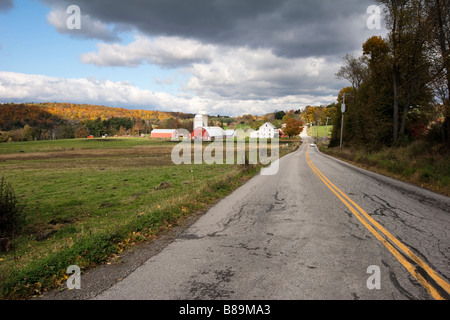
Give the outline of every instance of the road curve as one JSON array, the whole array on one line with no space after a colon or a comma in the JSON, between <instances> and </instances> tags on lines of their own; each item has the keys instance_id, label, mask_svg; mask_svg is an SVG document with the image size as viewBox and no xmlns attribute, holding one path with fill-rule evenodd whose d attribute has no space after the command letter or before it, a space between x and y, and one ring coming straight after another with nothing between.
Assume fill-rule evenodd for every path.
<instances>
[{"instance_id":1,"label":"road curve","mask_svg":"<svg viewBox=\"0 0 450 320\"><path fill-rule=\"evenodd\" d=\"M314 299L361 299L365 300L380 299L448 299L446 288L450 278L449 257L450 199L417 187L360 169L320 153L316 148L305 142L299 150L282 158L278 173L273 176L258 175L217 204L177 238L126 277L95 297L99 300L118 299L171 299L234 299L238 300L261 299L309 300ZM363 223L357 216L363 216L359 208L374 221ZM384 229L392 238L385 235L379 229Z\"/></svg>"}]
</instances>

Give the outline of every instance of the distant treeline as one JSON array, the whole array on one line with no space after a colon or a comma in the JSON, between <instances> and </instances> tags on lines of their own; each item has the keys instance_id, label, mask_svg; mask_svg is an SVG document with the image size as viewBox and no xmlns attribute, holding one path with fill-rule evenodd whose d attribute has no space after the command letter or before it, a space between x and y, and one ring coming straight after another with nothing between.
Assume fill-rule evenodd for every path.
<instances>
[{"instance_id":1,"label":"distant treeline","mask_svg":"<svg viewBox=\"0 0 450 320\"><path fill-rule=\"evenodd\" d=\"M178 128L185 127L191 130L193 114L174 112L166 112L128 109L83 104L83 105L64 103L44 103L36 104L32 103L20 104L9 103L0 105L0 142L79 138L84 138L90 135L96 136L109 135L137 135L150 133L153 127L166 128Z\"/></svg>"},{"instance_id":2,"label":"distant treeline","mask_svg":"<svg viewBox=\"0 0 450 320\"><path fill-rule=\"evenodd\" d=\"M192 132L194 114L177 112L168 112L117 108L85 104L57 103L9 103L0 105L0 142L84 138L89 136L100 137L104 135L113 136L119 136L149 134L153 128L168 129L175 129L182 128ZM302 110L296 110L276 111L260 116L248 114L236 117L232 117L224 115L210 115L208 119L208 125L234 129L251 128L256 130L266 122L271 122L279 129L292 118L302 124L311 123L331 123L336 114L338 104L334 103L328 106L308 106Z\"/></svg>"}]
</instances>

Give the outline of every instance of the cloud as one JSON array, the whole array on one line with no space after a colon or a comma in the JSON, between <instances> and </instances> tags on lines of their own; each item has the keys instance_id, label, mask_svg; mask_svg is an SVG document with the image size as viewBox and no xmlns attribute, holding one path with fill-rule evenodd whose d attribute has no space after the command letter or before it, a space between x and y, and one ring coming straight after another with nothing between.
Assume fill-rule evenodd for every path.
<instances>
[{"instance_id":1,"label":"cloud","mask_svg":"<svg viewBox=\"0 0 450 320\"><path fill-rule=\"evenodd\" d=\"M270 48L277 56L296 57L337 55L342 56L360 46L364 40L368 6L374 3L370 0L348 0L344 1L326 0L264 0L218 0L214 1L194 0L187 1L171 0L160 1L156 0L143 1L139 0L118 1L98 0L77 0L82 13L104 24L127 26L150 37L166 36L193 39L203 43L227 46L259 48ZM64 2L68 6L71 2L56 0L41 0L53 7L63 7Z\"/></svg>"},{"instance_id":2,"label":"cloud","mask_svg":"<svg viewBox=\"0 0 450 320\"><path fill-rule=\"evenodd\" d=\"M0 13L3 12L9 11L13 6L13 0L0 0Z\"/></svg>"},{"instance_id":3,"label":"cloud","mask_svg":"<svg viewBox=\"0 0 450 320\"><path fill-rule=\"evenodd\" d=\"M194 40L178 38L179 37L158 37L152 41L150 38L137 35L135 41L127 45L113 44L108 44L102 43L98 44L98 53L90 52L81 55L81 62L104 66L120 66L135 67L145 62L167 68L175 68L189 65L196 62L210 61L212 58L212 46L208 45L203 45L199 42Z\"/></svg>"},{"instance_id":4,"label":"cloud","mask_svg":"<svg viewBox=\"0 0 450 320\"><path fill-rule=\"evenodd\" d=\"M67 13L65 9L59 7L52 10L47 16L47 22L53 26L60 33L64 34L68 34L72 36L77 37L88 39L98 39L109 42L121 40L114 32L110 30L106 24L97 19L85 14L80 14L80 29L71 29L67 27L67 20L71 17L72 13Z\"/></svg>"},{"instance_id":5,"label":"cloud","mask_svg":"<svg viewBox=\"0 0 450 320\"><path fill-rule=\"evenodd\" d=\"M103 66L119 66L136 67L144 63L152 63L164 68L182 68L183 73L191 75L183 90L194 93L199 96L217 99L261 100L299 93L333 94L337 92L336 84L341 83L333 77L339 66L337 62L330 58L318 57L290 58L277 56L269 49L259 49L228 47L217 45L204 45L197 41L175 37L159 37L153 40L143 36L138 36L132 43L125 45L99 43L97 52L86 53L81 55L81 62Z\"/></svg>"},{"instance_id":6,"label":"cloud","mask_svg":"<svg viewBox=\"0 0 450 320\"><path fill-rule=\"evenodd\" d=\"M49 85L42 92L44 101L53 97L67 101L88 99L92 104L103 101L131 106L158 106L172 110L195 112L202 108L222 114L265 113L287 108L294 109L310 104L325 104L335 101L338 91L347 84L335 77L346 53L358 54L364 41L375 32L367 28L367 7L373 4L373 0L301 0L216 0L212 1L198 0L183 1L175 0L138 0L118 1L98 0L94 1L76 0L82 15L82 30L69 30L66 25L67 16L66 9L73 1L59 0L40 0L53 8L47 18L57 31L80 37L100 39L95 51L81 53L80 62L101 66L138 67L143 64L152 64L164 69L173 69L184 74L185 83L179 88L180 94L176 96L160 92L153 92L125 83L78 79L42 80L42 86ZM56 92L65 84L78 90L79 96L64 92L62 98L52 93L51 88ZM123 44L118 37L118 30L131 31L136 37L129 43ZM17 85L10 81L7 86L18 96L22 94ZM161 86L173 82L173 76L162 80L152 77ZM36 89L36 94L41 93L31 81L27 86Z\"/></svg>"},{"instance_id":7,"label":"cloud","mask_svg":"<svg viewBox=\"0 0 450 320\"><path fill-rule=\"evenodd\" d=\"M107 80L100 81L93 78L85 79L68 79L44 76L42 75L30 75L21 73L7 72L0 72L0 95L5 103L10 100L31 101L70 101L76 103L88 103L86 102L96 103L109 102L115 104L123 104L127 103L141 105L153 105L162 99L150 91L140 89L126 82L115 82Z\"/></svg>"},{"instance_id":8,"label":"cloud","mask_svg":"<svg viewBox=\"0 0 450 320\"><path fill-rule=\"evenodd\" d=\"M278 57L271 50L265 49L252 50L248 48L221 50L221 55L216 56L210 63L195 63L187 70L192 76L184 89L202 96L216 97L245 100L265 100L273 98L299 94L312 93L323 95L337 94L338 89L342 82L335 80L334 73L338 66L337 62L320 57L292 58Z\"/></svg>"},{"instance_id":9,"label":"cloud","mask_svg":"<svg viewBox=\"0 0 450 320\"><path fill-rule=\"evenodd\" d=\"M10 72L0 72L0 102L47 102L49 101L100 104L111 106L174 111L195 113L203 109L212 114L218 114L234 116L250 113L262 115L276 110L295 109L311 104L331 103L337 98L333 95L317 96L306 94L294 95L272 98L266 100L238 99L225 99L194 96L176 96L162 92L155 92L141 89L127 82L115 82L107 80L100 81L93 78L85 79L69 79Z\"/></svg>"}]
</instances>

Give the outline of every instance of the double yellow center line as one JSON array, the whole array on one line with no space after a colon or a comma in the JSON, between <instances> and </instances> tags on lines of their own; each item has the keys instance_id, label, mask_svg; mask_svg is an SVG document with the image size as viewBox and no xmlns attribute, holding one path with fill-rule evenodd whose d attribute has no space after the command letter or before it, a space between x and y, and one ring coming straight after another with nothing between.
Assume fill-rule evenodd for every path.
<instances>
[{"instance_id":1,"label":"double yellow center line","mask_svg":"<svg viewBox=\"0 0 450 320\"><path fill-rule=\"evenodd\" d=\"M445 300L449 298L450 289L450 285L443 279L432 269L408 248L390 233L336 186L321 172L317 168L312 162L309 156L309 145L306 151L306 158L309 165L313 171L322 181L354 215L397 259L417 280L432 296L436 300Z\"/></svg>"}]
</instances>

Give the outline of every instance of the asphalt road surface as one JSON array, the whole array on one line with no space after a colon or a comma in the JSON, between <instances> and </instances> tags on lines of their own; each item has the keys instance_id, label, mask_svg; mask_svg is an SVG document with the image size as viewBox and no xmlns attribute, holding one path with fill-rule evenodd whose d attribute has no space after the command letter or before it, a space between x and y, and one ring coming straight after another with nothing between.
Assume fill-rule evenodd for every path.
<instances>
[{"instance_id":1,"label":"asphalt road surface","mask_svg":"<svg viewBox=\"0 0 450 320\"><path fill-rule=\"evenodd\" d=\"M449 299L450 209L450 198L407 184L359 169L320 153L317 148L304 143L299 150L282 158L278 174L271 176L258 175L217 204L157 254L146 261L123 279L96 295L93 299L184 299L234 299L238 300L263 299L309 300L314 299L363 299L368 300L377 299Z\"/></svg>"}]
</instances>

